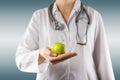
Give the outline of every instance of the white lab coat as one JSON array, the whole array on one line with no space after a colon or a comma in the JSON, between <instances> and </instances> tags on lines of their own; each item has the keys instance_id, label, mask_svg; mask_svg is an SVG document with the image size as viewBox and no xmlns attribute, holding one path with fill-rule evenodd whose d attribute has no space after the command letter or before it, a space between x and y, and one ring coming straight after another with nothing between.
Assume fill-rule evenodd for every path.
<instances>
[{"instance_id":1,"label":"white lab coat","mask_svg":"<svg viewBox=\"0 0 120 80\"><path fill-rule=\"evenodd\" d=\"M75 39L76 31L76 26L74 22L76 14L71 14L74 16L71 16L71 20L69 20L69 24L65 24L64 20L61 19L63 18L59 16L59 13L54 14L55 17L60 22L64 24L65 28L63 31L55 31L51 25L50 22L48 15L48 8L41 9L36 11L33 15L31 20L22 40L19 45L16 54L16 62L17 66L21 71L28 72L37 73L37 80L114 80L114 77L111 62L110 55L106 38L103 22L100 14L95 10L87 6L85 6L85 7L90 18L90 23L89 25L87 39L88 37L87 45L83 46L79 45L76 44L76 37ZM57 42L56 41L62 42L63 40L66 47L66 52L73 51L77 53L78 54L77 56L70 59L62 62L55 65L53 65L46 61L45 60L42 64L38 65L38 57L40 49L46 46L50 47L53 42ZM83 41L84 41L85 37L83 35L85 27L83 27L77 26L80 27L79 35L80 35ZM75 9L79 8L80 1L78 0L76 0L75 6ZM78 25L86 25L86 18L83 17L82 21L84 21L84 24L82 24L80 21ZM56 12L56 7L54 3L53 12L54 13ZM74 10L73 13L75 13Z\"/></svg>"}]
</instances>

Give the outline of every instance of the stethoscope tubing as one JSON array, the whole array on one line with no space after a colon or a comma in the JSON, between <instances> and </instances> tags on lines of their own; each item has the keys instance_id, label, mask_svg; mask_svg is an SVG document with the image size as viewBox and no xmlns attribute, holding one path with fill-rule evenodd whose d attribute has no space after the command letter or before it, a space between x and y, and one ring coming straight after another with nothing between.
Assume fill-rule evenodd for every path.
<instances>
[{"instance_id":1,"label":"stethoscope tubing","mask_svg":"<svg viewBox=\"0 0 120 80\"><path fill-rule=\"evenodd\" d=\"M88 40L87 37L88 31L88 27L90 23L90 18L87 12L82 3L81 1L81 9L78 15L77 16L75 21L76 25L76 30L77 28L76 33L76 42L77 40L76 44L81 45L87 45ZM83 13L81 12L85 12L86 15L88 19L88 23L86 29L86 34L85 32L86 36L86 42L82 42L84 43L80 42L80 38L78 30L78 17ZM60 28L62 27L58 25L59 23L54 17L52 13L53 6L53 2L49 7L48 9L48 13L51 25L53 26L54 30L63 30L65 28ZM79 37L79 41L78 39Z\"/></svg>"}]
</instances>

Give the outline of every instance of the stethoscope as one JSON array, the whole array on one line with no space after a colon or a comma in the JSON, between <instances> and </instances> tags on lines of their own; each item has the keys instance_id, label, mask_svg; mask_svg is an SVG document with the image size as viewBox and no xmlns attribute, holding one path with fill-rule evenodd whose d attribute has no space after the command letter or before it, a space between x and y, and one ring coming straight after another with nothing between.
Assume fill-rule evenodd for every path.
<instances>
[{"instance_id":1,"label":"stethoscope","mask_svg":"<svg viewBox=\"0 0 120 80\"><path fill-rule=\"evenodd\" d=\"M81 1L81 8L79 9L81 9L78 15L77 16L75 21L76 25L76 30L77 28L76 33L76 44L81 45L87 45L87 41L88 43L87 38L88 26L90 23L90 19L88 14ZM80 36L78 30L78 21L79 19L78 18L84 11L88 19L88 21L86 29L86 34L85 32L86 36L86 41L84 42L80 42ZM48 9L48 13L51 25L53 26L54 30L64 30L65 27L55 19L52 13L53 5L54 4L51 4Z\"/></svg>"}]
</instances>

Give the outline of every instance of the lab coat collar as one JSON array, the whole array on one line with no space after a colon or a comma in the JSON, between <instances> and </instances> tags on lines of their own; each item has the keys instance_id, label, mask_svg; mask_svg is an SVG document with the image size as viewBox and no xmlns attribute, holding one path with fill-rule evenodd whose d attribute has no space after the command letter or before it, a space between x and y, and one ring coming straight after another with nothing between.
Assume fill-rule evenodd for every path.
<instances>
[{"instance_id":1,"label":"lab coat collar","mask_svg":"<svg viewBox=\"0 0 120 80\"><path fill-rule=\"evenodd\" d=\"M75 10L75 12L80 12L81 8L80 10L81 6L80 8L81 4L81 1L80 0L76 0L75 4L74 5L73 10ZM56 12L59 11L57 7L56 2L54 2L52 14L53 13L54 16Z\"/></svg>"}]
</instances>

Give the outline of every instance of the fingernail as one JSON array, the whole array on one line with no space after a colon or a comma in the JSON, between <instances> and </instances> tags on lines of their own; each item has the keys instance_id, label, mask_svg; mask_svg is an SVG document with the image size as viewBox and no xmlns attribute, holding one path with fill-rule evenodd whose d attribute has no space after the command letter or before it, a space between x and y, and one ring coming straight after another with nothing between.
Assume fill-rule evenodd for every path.
<instances>
[{"instance_id":1,"label":"fingernail","mask_svg":"<svg viewBox=\"0 0 120 80\"><path fill-rule=\"evenodd\" d=\"M56 57L58 55L54 53L53 55Z\"/></svg>"},{"instance_id":2,"label":"fingernail","mask_svg":"<svg viewBox=\"0 0 120 80\"><path fill-rule=\"evenodd\" d=\"M71 53L76 56L78 54L76 53Z\"/></svg>"}]
</instances>

